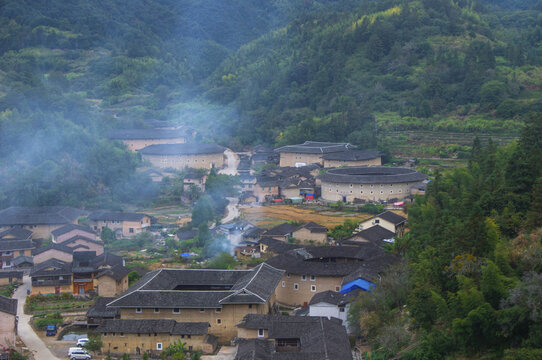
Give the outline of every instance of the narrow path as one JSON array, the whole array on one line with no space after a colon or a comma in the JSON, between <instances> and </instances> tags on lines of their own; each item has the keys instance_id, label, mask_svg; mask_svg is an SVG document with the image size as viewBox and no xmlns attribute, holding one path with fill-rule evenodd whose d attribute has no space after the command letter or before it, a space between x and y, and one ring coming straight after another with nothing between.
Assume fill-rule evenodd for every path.
<instances>
[{"instance_id":1,"label":"narrow path","mask_svg":"<svg viewBox=\"0 0 542 360\"><path fill-rule=\"evenodd\" d=\"M225 168L219 171L220 174L233 175L238 175L237 168L239 164L239 158L232 150L228 149L224 152L227 158L227 164ZM229 204L228 204L226 209L227 213L225 217L221 221L222 224L224 224L232 221L240 215L240 212L238 206L239 199L234 197L228 197Z\"/></svg>"},{"instance_id":2,"label":"narrow path","mask_svg":"<svg viewBox=\"0 0 542 360\"><path fill-rule=\"evenodd\" d=\"M229 203L226 208L227 214L221 221L222 225L232 221L236 218L239 217L240 213L238 206L239 199L237 198L231 197L226 198L228 199Z\"/></svg>"},{"instance_id":3,"label":"narrow path","mask_svg":"<svg viewBox=\"0 0 542 360\"><path fill-rule=\"evenodd\" d=\"M17 311L18 319L18 334L25 344L28 349L32 352L36 360L50 360L59 360L47 347L43 341L34 331L29 322L32 316L24 314L24 306L27 295L27 291L31 288L30 283L31 281L29 276L25 275L23 278L23 283L14 293L13 298L18 299L18 307Z\"/></svg>"}]
</instances>

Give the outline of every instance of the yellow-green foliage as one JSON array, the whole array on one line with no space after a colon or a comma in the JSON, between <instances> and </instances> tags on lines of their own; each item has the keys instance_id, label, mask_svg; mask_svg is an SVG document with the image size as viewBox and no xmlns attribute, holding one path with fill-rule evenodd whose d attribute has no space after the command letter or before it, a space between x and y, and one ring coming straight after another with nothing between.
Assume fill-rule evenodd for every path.
<instances>
[{"instance_id":1,"label":"yellow-green foliage","mask_svg":"<svg viewBox=\"0 0 542 360\"><path fill-rule=\"evenodd\" d=\"M32 29L32 33L36 34L37 33L42 33L46 35L49 35L53 34L58 36L62 36L66 38L75 38L80 36L81 35L68 31L64 31L59 29L55 27L41 25Z\"/></svg>"},{"instance_id":2,"label":"yellow-green foliage","mask_svg":"<svg viewBox=\"0 0 542 360\"><path fill-rule=\"evenodd\" d=\"M367 21L371 26L375 22L377 18L388 18L388 17L400 15L401 11L401 7L397 6L396 5L395 7L379 12L367 15L364 15L352 24L351 29L352 30L354 30L359 26L365 21Z\"/></svg>"}]
</instances>

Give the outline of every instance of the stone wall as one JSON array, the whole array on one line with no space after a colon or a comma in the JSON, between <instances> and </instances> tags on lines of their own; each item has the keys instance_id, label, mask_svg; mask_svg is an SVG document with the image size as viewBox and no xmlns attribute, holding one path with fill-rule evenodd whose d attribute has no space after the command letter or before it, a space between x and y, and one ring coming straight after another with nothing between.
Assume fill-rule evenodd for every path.
<instances>
[{"instance_id":1,"label":"stone wall","mask_svg":"<svg viewBox=\"0 0 542 360\"><path fill-rule=\"evenodd\" d=\"M128 275L119 281L117 281L109 276L105 275L98 278L99 279L94 279L94 287L97 288L98 295L102 297L114 297L118 296L124 292L128 289Z\"/></svg>"},{"instance_id":2,"label":"stone wall","mask_svg":"<svg viewBox=\"0 0 542 360\"><path fill-rule=\"evenodd\" d=\"M370 202L375 201L388 201L391 199L403 199L410 195L410 188L414 183L407 182L405 183L383 184L359 184L337 183L322 181L322 199L329 201L344 201L345 197L347 202L353 202L356 198Z\"/></svg>"},{"instance_id":3,"label":"stone wall","mask_svg":"<svg viewBox=\"0 0 542 360\"><path fill-rule=\"evenodd\" d=\"M199 168L203 169L218 168L222 168L224 164L224 153L216 153L214 154L182 155L150 155L142 154L143 160L148 161L152 164L153 167L164 168L172 168L178 170L182 170L186 168Z\"/></svg>"},{"instance_id":4,"label":"stone wall","mask_svg":"<svg viewBox=\"0 0 542 360\"><path fill-rule=\"evenodd\" d=\"M169 139L154 139L132 140L122 140L122 142L126 144L129 150L134 151L134 152L151 145L160 144L174 144L185 143L185 138L173 138Z\"/></svg>"},{"instance_id":5,"label":"stone wall","mask_svg":"<svg viewBox=\"0 0 542 360\"><path fill-rule=\"evenodd\" d=\"M293 237L298 240L306 242L327 243L327 233L313 233L309 231L311 230L304 228L299 229L294 232L293 233Z\"/></svg>"},{"instance_id":6,"label":"stone wall","mask_svg":"<svg viewBox=\"0 0 542 360\"><path fill-rule=\"evenodd\" d=\"M329 290L335 291L339 291L341 286L342 276L332 277L321 277L315 276L313 281L309 273L305 275L305 280L303 280L303 275L285 273L276 290L277 300L278 303L290 306L302 306L309 303L311 299L317 292L321 292ZM295 284L297 284L297 291L295 288ZM310 287L315 286L314 290Z\"/></svg>"},{"instance_id":7,"label":"stone wall","mask_svg":"<svg viewBox=\"0 0 542 360\"><path fill-rule=\"evenodd\" d=\"M381 166L382 164L381 158L380 156L373 159L363 160L350 161L334 160L323 160L323 164L324 168L332 168L344 166Z\"/></svg>"},{"instance_id":8,"label":"stone wall","mask_svg":"<svg viewBox=\"0 0 542 360\"><path fill-rule=\"evenodd\" d=\"M224 305L220 311L213 309L179 309L179 313L175 314L171 308L167 309L158 309L158 313L153 309L142 308L140 312L136 312L136 308L121 308L121 319L173 319L180 322L210 322L209 333L218 337L220 343L225 344L235 337L237 333L236 324L240 322L246 314L266 314L270 312L270 305L262 304L246 305L237 304L233 305Z\"/></svg>"}]
</instances>

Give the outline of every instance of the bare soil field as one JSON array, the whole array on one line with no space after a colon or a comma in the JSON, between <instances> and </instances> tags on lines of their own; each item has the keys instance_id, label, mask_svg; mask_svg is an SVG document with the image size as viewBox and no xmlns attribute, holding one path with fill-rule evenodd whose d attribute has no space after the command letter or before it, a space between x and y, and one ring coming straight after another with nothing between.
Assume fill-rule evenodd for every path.
<instances>
[{"instance_id":1,"label":"bare soil field","mask_svg":"<svg viewBox=\"0 0 542 360\"><path fill-rule=\"evenodd\" d=\"M371 217L372 215L364 214L334 211L329 211L319 212L315 210L286 205L278 206L264 206L248 208L242 208L241 213L245 220L252 223L257 226L268 227L276 225L286 221L294 221L307 222L312 221L330 228L343 224L346 219L351 219L359 222Z\"/></svg>"}]
</instances>

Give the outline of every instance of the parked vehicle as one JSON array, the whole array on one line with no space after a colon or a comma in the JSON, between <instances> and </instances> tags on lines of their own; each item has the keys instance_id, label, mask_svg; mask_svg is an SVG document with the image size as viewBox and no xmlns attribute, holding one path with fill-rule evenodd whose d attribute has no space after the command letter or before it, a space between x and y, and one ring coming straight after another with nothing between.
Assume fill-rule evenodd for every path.
<instances>
[{"instance_id":1,"label":"parked vehicle","mask_svg":"<svg viewBox=\"0 0 542 360\"><path fill-rule=\"evenodd\" d=\"M71 356L70 355L70 360L87 360L92 358L92 357L89 353L79 352L73 352Z\"/></svg>"},{"instance_id":2,"label":"parked vehicle","mask_svg":"<svg viewBox=\"0 0 542 360\"><path fill-rule=\"evenodd\" d=\"M89 339L87 338L81 338L77 340L77 342L76 346L79 347L84 347L84 346L88 341L89 343Z\"/></svg>"},{"instance_id":3,"label":"parked vehicle","mask_svg":"<svg viewBox=\"0 0 542 360\"><path fill-rule=\"evenodd\" d=\"M68 351L68 356L70 357L72 354L77 353L84 353L88 354L88 351L79 347L70 347Z\"/></svg>"},{"instance_id":4,"label":"parked vehicle","mask_svg":"<svg viewBox=\"0 0 542 360\"><path fill-rule=\"evenodd\" d=\"M57 326L55 325L47 325L46 328L46 336L55 336L57 333Z\"/></svg>"}]
</instances>

